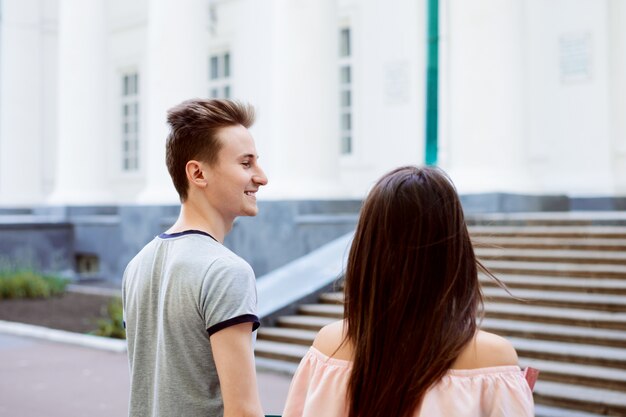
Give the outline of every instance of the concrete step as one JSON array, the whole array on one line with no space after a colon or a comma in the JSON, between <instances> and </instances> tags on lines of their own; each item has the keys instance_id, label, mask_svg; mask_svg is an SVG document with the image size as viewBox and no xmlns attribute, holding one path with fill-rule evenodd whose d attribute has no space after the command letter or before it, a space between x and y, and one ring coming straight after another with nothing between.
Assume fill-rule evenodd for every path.
<instances>
[{"instance_id":1,"label":"concrete step","mask_svg":"<svg viewBox=\"0 0 626 417\"><path fill-rule=\"evenodd\" d=\"M580 278L522 275L516 275L498 274L496 277L506 284L509 289L531 289L552 291L577 292L597 294L626 295L626 280L614 279ZM325 293L320 301L326 303L343 303L343 294L339 291L328 296ZM481 274L479 277L482 287L499 287L498 283L488 276Z\"/></svg>"},{"instance_id":2,"label":"concrete step","mask_svg":"<svg viewBox=\"0 0 626 417\"><path fill-rule=\"evenodd\" d=\"M257 340L255 344L255 356L268 359L281 360L294 363L299 363L308 350L307 346L285 343L263 340Z\"/></svg>"},{"instance_id":3,"label":"concrete step","mask_svg":"<svg viewBox=\"0 0 626 417\"><path fill-rule=\"evenodd\" d=\"M622 331L597 328L592 328L512 320L506 320L491 318L485 318L480 325L483 330L491 332L508 337L514 337L538 340L554 341L621 348L626 348L626 333ZM311 345L317 332L322 327L336 320L335 318L308 316L285 316L280 318L277 324L280 327L259 328L259 339L282 341L307 345Z\"/></svg>"},{"instance_id":4,"label":"concrete step","mask_svg":"<svg viewBox=\"0 0 626 417\"><path fill-rule=\"evenodd\" d=\"M337 318L309 315L294 315L292 316L282 316L277 319L277 326L281 327L305 330L319 331L323 327L337 320Z\"/></svg>"},{"instance_id":5,"label":"concrete step","mask_svg":"<svg viewBox=\"0 0 626 417\"><path fill-rule=\"evenodd\" d=\"M481 328L486 331L495 333L501 336L522 338L534 340L538 340L555 341L612 347L626 349L626 332L622 331L552 324L511 320L505 320L490 318L484 318L480 324Z\"/></svg>"},{"instance_id":6,"label":"concrete step","mask_svg":"<svg viewBox=\"0 0 626 417\"><path fill-rule=\"evenodd\" d=\"M585 264L580 264L560 262L559 263L533 262L521 262L488 260L484 260L483 264L494 274L525 275L552 276L592 278L626 279L626 265Z\"/></svg>"},{"instance_id":7,"label":"concrete step","mask_svg":"<svg viewBox=\"0 0 626 417\"><path fill-rule=\"evenodd\" d=\"M602 311L594 311L572 308L562 308L520 304L510 304L487 302L485 304L486 317L491 318L513 320L538 323L561 324L569 326L578 326L603 329L626 330L626 313ZM309 316L327 317L337 319L343 318L343 306L339 304L305 304L300 306L299 313ZM339 298L338 293L331 293L322 297L335 302Z\"/></svg>"},{"instance_id":8,"label":"concrete step","mask_svg":"<svg viewBox=\"0 0 626 417\"><path fill-rule=\"evenodd\" d=\"M263 328L263 327L258 330L257 340L264 340L287 343L297 344L307 346L311 346L317 334L317 331L282 327L271 327Z\"/></svg>"},{"instance_id":9,"label":"concrete step","mask_svg":"<svg viewBox=\"0 0 626 417\"><path fill-rule=\"evenodd\" d=\"M475 248L507 248L530 249L569 250L594 251L626 251L626 239L577 238L579 239L564 237L524 237L502 236L493 235L495 236L478 236L471 238Z\"/></svg>"},{"instance_id":10,"label":"concrete step","mask_svg":"<svg viewBox=\"0 0 626 417\"><path fill-rule=\"evenodd\" d=\"M514 303L528 305L533 305L559 307L591 310L613 312L626 312L626 296L622 295L600 294L590 293L555 291L550 291L530 289L510 289L511 295L499 287L484 287L483 292L486 301L492 303Z\"/></svg>"},{"instance_id":11,"label":"concrete step","mask_svg":"<svg viewBox=\"0 0 626 417\"><path fill-rule=\"evenodd\" d=\"M344 301L344 297L343 292L332 292L328 293L325 293L320 295L320 300L319 298L320 303L327 304L333 304L342 305Z\"/></svg>"},{"instance_id":12,"label":"concrete step","mask_svg":"<svg viewBox=\"0 0 626 417\"><path fill-rule=\"evenodd\" d=\"M517 351L519 357L538 360L553 361L571 364L576 364L603 367L615 369L626 370L626 350L617 348L602 346L586 345L563 342L523 339L523 338L508 337L508 339L513 345Z\"/></svg>"},{"instance_id":13,"label":"concrete step","mask_svg":"<svg viewBox=\"0 0 626 417\"><path fill-rule=\"evenodd\" d=\"M536 404L545 406L574 409L578 412L584 412L597 414L605 416L626 416L626 396L623 392L611 390L573 385L541 380L541 374L535 387L534 396Z\"/></svg>"},{"instance_id":14,"label":"concrete step","mask_svg":"<svg viewBox=\"0 0 626 417\"><path fill-rule=\"evenodd\" d=\"M612 279L578 278L539 276L511 275L498 274L497 278L506 284L509 289L531 289L551 291L557 291L576 292L606 294L621 295L626 295L626 280ZM481 274L479 277L482 287L497 287L499 284L490 277Z\"/></svg>"},{"instance_id":15,"label":"concrete step","mask_svg":"<svg viewBox=\"0 0 626 417\"><path fill-rule=\"evenodd\" d=\"M626 227L622 226L518 226L468 226L471 238L499 236L500 237L514 237L565 238L586 239L584 238L605 239L626 239Z\"/></svg>"},{"instance_id":16,"label":"concrete step","mask_svg":"<svg viewBox=\"0 0 626 417\"><path fill-rule=\"evenodd\" d=\"M514 303L528 305L536 305L560 307L584 309L614 312L626 312L626 296L620 295L575 292L555 291L546 291L542 289L510 289L511 294L509 294L503 289L499 287L484 287L483 291L486 301L497 303ZM343 304L343 292L324 293L320 297L320 302L324 304L335 304L339 305Z\"/></svg>"},{"instance_id":17,"label":"concrete step","mask_svg":"<svg viewBox=\"0 0 626 417\"><path fill-rule=\"evenodd\" d=\"M626 330L626 314L600 311L594 311L578 309L522 305L520 304L485 303L486 318L492 318L565 325L618 330ZM343 306L338 304L307 304L299 306L299 313L308 316L315 316L314 321L324 318L337 320L343 318Z\"/></svg>"},{"instance_id":18,"label":"concrete step","mask_svg":"<svg viewBox=\"0 0 626 417\"><path fill-rule=\"evenodd\" d=\"M626 265L626 252L612 251L561 250L538 249L500 248L475 248L475 254L481 260L494 260L503 261L526 262L565 263L574 264L620 265Z\"/></svg>"},{"instance_id":19,"label":"concrete step","mask_svg":"<svg viewBox=\"0 0 626 417\"><path fill-rule=\"evenodd\" d=\"M479 257L508 287L516 297L526 299L525 304L515 300L486 276L479 276L486 298L486 315L480 328L508 337L519 352L521 366L531 365L542 371L535 389L536 413L537 417L597 417L601 415L626 415L626 225L626 213L624 223L617 226L589 225L596 220L547 218L519 218L515 222L545 226L512 227L499 220L501 226L471 226L470 231ZM260 360L280 362L295 366L306 352L321 327L343 317L343 294L339 291L320 295L320 304L304 304L299 307L299 315L282 317L277 320L278 328L263 328L259 330L255 353Z\"/></svg>"},{"instance_id":20,"label":"concrete step","mask_svg":"<svg viewBox=\"0 0 626 417\"><path fill-rule=\"evenodd\" d=\"M312 316L325 317L337 319L343 319L343 305L325 304L304 304L299 307L298 311L300 314Z\"/></svg>"},{"instance_id":21,"label":"concrete step","mask_svg":"<svg viewBox=\"0 0 626 417\"><path fill-rule=\"evenodd\" d=\"M622 313L617 313L566 308L521 305L517 304L491 303L485 303L486 318L492 318L553 324L558 324L591 328L608 329L618 330L622 331L626 330L626 314Z\"/></svg>"},{"instance_id":22,"label":"concrete step","mask_svg":"<svg viewBox=\"0 0 626 417\"><path fill-rule=\"evenodd\" d=\"M528 227L533 225L550 226L556 225L619 226L626 226L626 211L597 211L585 210L583 211L554 211L548 212L544 211L534 212L503 212L481 213L472 213L467 216L467 220L470 224L485 225L515 225Z\"/></svg>"},{"instance_id":23,"label":"concrete step","mask_svg":"<svg viewBox=\"0 0 626 417\"><path fill-rule=\"evenodd\" d=\"M519 357L519 363L522 368L529 366L540 370L540 379L544 381L549 381L620 391L626 393L626 370L602 367L541 360Z\"/></svg>"}]
</instances>

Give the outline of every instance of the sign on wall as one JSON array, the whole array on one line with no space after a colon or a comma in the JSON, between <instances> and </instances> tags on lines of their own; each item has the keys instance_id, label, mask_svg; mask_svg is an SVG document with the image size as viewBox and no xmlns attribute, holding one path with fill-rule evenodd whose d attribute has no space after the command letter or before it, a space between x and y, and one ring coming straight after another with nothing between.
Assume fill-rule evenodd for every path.
<instances>
[{"instance_id":1,"label":"sign on wall","mask_svg":"<svg viewBox=\"0 0 626 417\"><path fill-rule=\"evenodd\" d=\"M592 41L590 33L580 33L578 34L569 34L560 36L559 41L560 68L561 80L564 83L591 81L592 75Z\"/></svg>"}]
</instances>

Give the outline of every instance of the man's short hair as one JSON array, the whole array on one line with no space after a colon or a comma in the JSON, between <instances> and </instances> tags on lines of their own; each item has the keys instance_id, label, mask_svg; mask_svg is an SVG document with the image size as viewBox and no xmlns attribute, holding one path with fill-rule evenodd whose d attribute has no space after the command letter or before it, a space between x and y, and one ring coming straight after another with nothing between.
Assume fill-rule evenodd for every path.
<instances>
[{"instance_id":1,"label":"man's short hair","mask_svg":"<svg viewBox=\"0 0 626 417\"><path fill-rule=\"evenodd\" d=\"M166 143L166 164L172 180L182 202L186 201L188 194L188 183L186 175L186 163L191 160L196 160L212 164L216 162L222 143L218 140L217 135L219 129L230 126L241 125L248 128L254 123L255 115L254 109L251 105L232 100L220 99L191 99L183 102L167 111L167 121L171 128Z\"/></svg>"}]
</instances>

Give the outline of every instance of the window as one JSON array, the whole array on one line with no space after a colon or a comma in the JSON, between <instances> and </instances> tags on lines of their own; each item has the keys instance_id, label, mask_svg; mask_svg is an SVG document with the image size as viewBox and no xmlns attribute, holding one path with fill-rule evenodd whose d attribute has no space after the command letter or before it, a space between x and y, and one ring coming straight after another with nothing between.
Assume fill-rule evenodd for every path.
<instances>
[{"instance_id":1,"label":"window","mask_svg":"<svg viewBox=\"0 0 626 417\"><path fill-rule=\"evenodd\" d=\"M339 45L339 98L340 120L340 147L342 155L350 155L353 151L353 129L352 131L353 120L352 101L353 103L352 90L352 64L351 41L351 32L349 28L340 28Z\"/></svg>"},{"instance_id":2,"label":"window","mask_svg":"<svg viewBox=\"0 0 626 417\"><path fill-rule=\"evenodd\" d=\"M231 59L229 52L223 52L225 53L216 54L209 56L209 98L231 98L232 95L230 82L231 70Z\"/></svg>"},{"instance_id":3,"label":"window","mask_svg":"<svg viewBox=\"0 0 626 417\"><path fill-rule=\"evenodd\" d=\"M122 76L121 124L122 132L122 170L128 172L139 170L139 106L138 83L138 72L126 74Z\"/></svg>"},{"instance_id":4,"label":"window","mask_svg":"<svg viewBox=\"0 0 626 417\"><path fill-rule=\"evenodd\" d=\"M96 275L100 270L100 261L97 255L94 254L78 253L75 256L76 267L76 271L83 277L91 275Z\"/></svg>"}]
</instances>

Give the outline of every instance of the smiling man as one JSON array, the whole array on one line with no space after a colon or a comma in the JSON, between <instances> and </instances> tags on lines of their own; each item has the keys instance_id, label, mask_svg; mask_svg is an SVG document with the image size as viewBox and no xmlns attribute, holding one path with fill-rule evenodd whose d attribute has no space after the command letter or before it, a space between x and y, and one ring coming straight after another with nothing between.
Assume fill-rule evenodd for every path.
<instances>
[{"instance_id":1,"label":"smiling man","mask_svg":"<svg viewBox=\"0 0 626 417\"><path fill-rule=\"evenodd\" d=\"M254 272L245 261L222 245L237 216L253 216L257 214L256 193L260 187L267 184L267 178L259 165L255 143L248 130L254 120L253 108L235 101L198 99L184 102L168 111L170 130L166 147L166 163L182 204L179 217L174 225L145 246L126 268L122 287L131 379L129 416L250 416L259 417L263 415L257 389L251 333L260 325L256 310L256 292Z\"/></svg>"}]
</instances>

